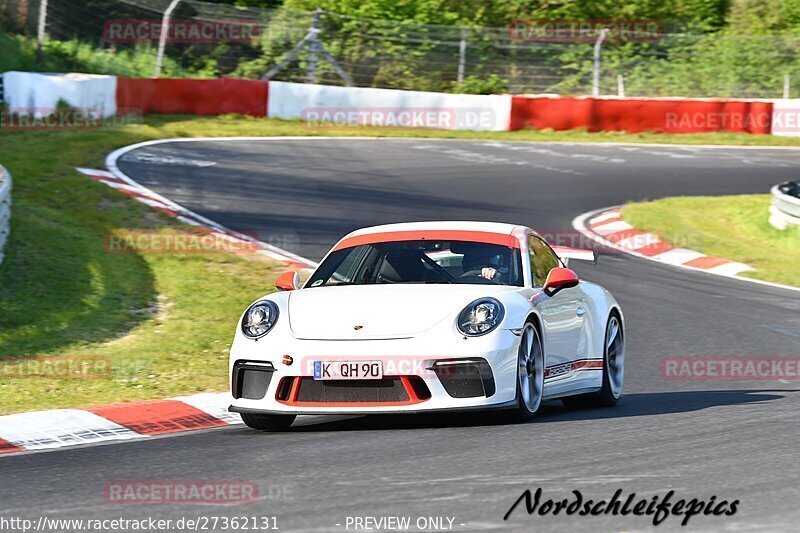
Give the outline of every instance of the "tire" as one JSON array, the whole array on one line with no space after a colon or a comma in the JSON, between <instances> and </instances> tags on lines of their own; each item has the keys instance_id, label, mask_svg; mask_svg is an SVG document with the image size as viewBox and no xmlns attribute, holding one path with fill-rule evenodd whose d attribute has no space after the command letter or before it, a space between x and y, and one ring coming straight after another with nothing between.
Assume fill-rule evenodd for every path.
<instances>
[{"instance_id":1,"label":"tire","mask_svg":"<svg viewBox=\"0 0 800 533\"><path fill-rule=\"evenodd\" d=\"M513 412L513 418L518 422L528 421L534 418L540 407L544 389L544 355L541 337L537 328L532 323L528 322L524 326L521 336L520 346L518 350L517 379L517 405Z\"/></svg>"},{"instance_id":2,"label":"tire","mask_svg":"<svg viewBox=\"0 0 800 533\"><path fill-rule=\"evenodd\" d=\"M282 431L287 430L296 419L296 415L275 415L263 414L241 413L241 417L245 425L253 429L259 430Z\"/></svg>"},{"instance_id":3,"label":"tire","mask_svg":"<svg viewBox=\"0 0 800 533\"><path fill-rule=\"evenodd\" d=\"M565 406L572 408L597 407L610 407L616 404L621 394L624 375L625 338L621 319L617 311L612 311L607 323L604 340L603 377L601 391L594 393L567 397L562 399Z\"/></svg>"}]
</instances>

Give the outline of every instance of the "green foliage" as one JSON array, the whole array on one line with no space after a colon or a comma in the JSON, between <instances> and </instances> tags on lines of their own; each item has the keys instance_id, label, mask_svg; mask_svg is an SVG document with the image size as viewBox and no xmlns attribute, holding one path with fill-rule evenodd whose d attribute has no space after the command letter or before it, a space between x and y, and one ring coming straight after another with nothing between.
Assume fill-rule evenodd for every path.
<instances>
[{"instance_id":1,"label":"green foliage","mask_svg":"<svg viewBox=\"0 0 800 533\"><path fill-rule=\"evenodd\" d=\"M778 33L790 33L797 34L800 30L800 0L733 0L728 17L728 30L732 33L743 35Z\"/></svg>"},{"instance_id":2,"label":"green foliage","mask_svg":"<svg viewBox=\"0 0 800 533\"><path fill-rule=\"evenodd\" d=\"M515 20L522 19L552 20L557 19L621 19L625 20L650 19L694 22L706 28L721 27L727 11L729 0L574 0L569 2L548 0L504 0L500 1L466 0L284 0L283 7L293 10L310 11L318 7L331 12L358 17L380 18L424 24L436 24L505 27Z\"/></svg>"},{"instance_id":3,"label":"green foliage","mask_svg":"<svg viewBox=\"0 0 800 533\"><path fill-rule=\"evenodd\" d=\"M508 92L508 81L503 79L494 73L485 78L472 75L465 77L461 83L453 83L453 93L472 94L500 94Z\"/></svg>"},{"instance_id":4,"label":"green foliage","mask_svg":"<svg viewBox=\"0 0 800 533\"><path fill-rule=\"evenodd\" d=\"M130 49L118 50L111 48L98 48L88 43L75 39L62 41L46 40L43 45L41 55L37 53L36 40L20 35L8 35L0 31L0 72L12 70L58 72L82 72L94 74L114 74L133 77L148 77L154 75L156 60L156 47L149 45L138 45ZM183 77L217 77L216 61L210 57L202 58L187 67L181 65L170 57L165 57L162 72L164 76Z\"/></svg>"}]
</instances>

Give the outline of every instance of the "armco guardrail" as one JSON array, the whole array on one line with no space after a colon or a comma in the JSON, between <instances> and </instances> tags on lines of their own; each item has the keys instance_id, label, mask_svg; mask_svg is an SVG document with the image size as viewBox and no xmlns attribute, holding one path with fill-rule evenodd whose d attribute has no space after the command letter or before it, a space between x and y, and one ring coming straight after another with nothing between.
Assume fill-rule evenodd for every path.
<instances>
[{"instance_id":1,"label":"armco guardrail","mask_svg":"<svg viewBox=\"0 0 800 533\"><path fill-rule=\"evenodd\" d=\"M800 182L787 182L774 186L771 190L773 197L772 204L770 207L770 224L779 229L785 229L791 226L795 226L800 227Z\"/></svg>"},{"instance_id":2,"label":"armco guardrail","mask_svg":"<svg viewBox=\"0 0 800 533\"><path fill-rule=\"evenodd\" d=\"M11 201L11 193L12 181L11 176L4 167L0 164L0 263L4 258L3 251L10 229Z\"/></svg>"}]
</instances>

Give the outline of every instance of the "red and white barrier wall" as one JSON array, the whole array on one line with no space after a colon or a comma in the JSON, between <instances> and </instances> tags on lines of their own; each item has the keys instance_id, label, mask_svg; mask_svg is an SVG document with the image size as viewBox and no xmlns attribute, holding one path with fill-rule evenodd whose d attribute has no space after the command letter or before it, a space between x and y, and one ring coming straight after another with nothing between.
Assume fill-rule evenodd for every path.
<instances>
[{"instance_id":1,"label":"red and white barrier wall","mask_svg":"<svg viewBox=\"0 0 800 533\"><path fill-rule=\"evenodd\" d=\"M25 111L34 114L46 115L55 112L61 99L72 107L95 112L102 118L113 116L117 111L117 77L76 73L60 74L50 74L10 71L2 74L3 82L3 100L10 110Z\"/></svg>"},{"instance_id":2,"label":"red and white barrier wall","mask_svg":"<svg viewBox=\"0 0 800 533\"><path fill-rule=\"evenodd\" d=\"M101 110L105 117L116 112L211 115L231 113L342 124L495 131L533 129L683 133L731 132L757 134L800 135L800 100L752 100L664 98L570 97L546 95L515 96L505 95L470 95L231 79L141 79L75 74L51 75L34 73L8 72L4 75L5 101L12 110L52 109L60 99L75 107Z\"/></svg>"},{"instance_id":3,"label":"red and white barrier wall","mask_svg":"<svg viewBox=\"0 0 800 533\"><path fill-rule=\"evenodd\" d=\"M267 108L269 83L253 80L229 79L177 79L119 78L116 90L116 101L120 110L134 110L143 114L178 114L215 115L232 113L262 117L267 116Z\"/></svg>"},{"instance_id":4,"label":"red and white barrier wall","mask_svg":"<svg viewBox=\"0 0 800 533\"><path fill-rule=\"evenodd\" d=\"M564 97L542 96L514 96L510 122L510 130L527 128L560 130L583 129L590 131L609 131L683 133L704 133L718 131L761 134L771 133L772 101L750 100L661 98Z\"/></svg>"},{"instance_id":5,"label":"red and white barrier wall","mask_svg":"<svg viewBox=\"0 0 800 533\"><path fill-rule=\"evenodd\" d=\"M281 118L363 125L494 131L508 131L511 112L511 95L473 95L367 88L358 88L279 82L269 82L268 116Z\"/></svg>"}]
</instances>

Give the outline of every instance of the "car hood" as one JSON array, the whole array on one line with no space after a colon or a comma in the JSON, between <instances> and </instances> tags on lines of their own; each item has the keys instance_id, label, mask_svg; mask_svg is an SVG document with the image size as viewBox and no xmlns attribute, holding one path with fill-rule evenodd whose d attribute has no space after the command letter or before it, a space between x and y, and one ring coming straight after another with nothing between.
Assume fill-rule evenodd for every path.
<instances>
[{"instance_id":1,"label":"car hood","mask_svg":"<svg viewBox=\"0 0 800 533\"><path fill-rule=\"evenodd\" d=\"M467 304L478 298L518 289L514 287L477 285L434 285L399 284L389 285L336 286L308 288L292 292L289 297L288 312L291 330L297 338L313 340L366 340L408 338L420 334L446 319L453 319Z\"/></svg>"}]
</instances>

